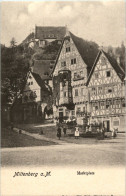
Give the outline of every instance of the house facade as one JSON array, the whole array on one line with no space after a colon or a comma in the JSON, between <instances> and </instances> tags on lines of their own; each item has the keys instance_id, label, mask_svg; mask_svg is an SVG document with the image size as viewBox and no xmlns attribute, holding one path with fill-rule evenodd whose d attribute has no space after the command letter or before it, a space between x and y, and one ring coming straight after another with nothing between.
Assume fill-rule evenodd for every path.
<instances>
[{"instance_id":1,"label":"house facade","mask_svg":"<svg viewBox=\"0 0 126 196\"><path fill-rule=\"evenodd\" d=\"M81 42L81 39L79 39L70 32L67 32L62 44L53 72L53 106L54 118L58 117L61 118L66 116L71 118L72 117L76 117L78 125L79 124L83 124L85 117L89 110L88 99L88 90L86 86L87 78L88 77L89 65L86 61L87 60L85 48ZM83 56L83 54L84 50L85 52Z\"/></svg>"},{"instance_id":2,"label":"house facade","mask_svg":"<svg viewBox=\"0 0 126 196\"><path fill-rule=\"evenodd\" d=\"M46 26L36 26L35 29L35 40L38 41L39 45L39 47L43 48L43 46L44 48L46 44L47 45L51 42L57 40L60 45L65 35L66 31L66 27L60 26L62 27L58 26L60 27Z\"/></svg>"},{"instance_id":3,"label":"house facade","mask_svg":"<svg viewBox=\"0 0 126 196\"><path fill-rule=\"evenodd\" d=\"M91 113L90 119L90 123L102 123L103 126L108 130L118 129L120 131L124 131L125 125L126 110L125 105L125 74L121 67L119 66L114 58L110 56L102 50L101 50L98 55L93 66L88 78L87 83L88 91L89 95L90 115Z\"/></svg>"},{"instance_id":4,"label":"house facade","mask_svg":"<svg viewBox=\"0 0 126 196\"><path fill-rule=\"evenodd\" d=\"M20 122L41 122L45 117L45 111L48 111L52 106L52 94L50 86L43 81L39 75L33 72L29 71L29 72L27 75L27 80L23 90L20 97L15 102L13 108L13 121Z\"/></svg>"}]
</instances>

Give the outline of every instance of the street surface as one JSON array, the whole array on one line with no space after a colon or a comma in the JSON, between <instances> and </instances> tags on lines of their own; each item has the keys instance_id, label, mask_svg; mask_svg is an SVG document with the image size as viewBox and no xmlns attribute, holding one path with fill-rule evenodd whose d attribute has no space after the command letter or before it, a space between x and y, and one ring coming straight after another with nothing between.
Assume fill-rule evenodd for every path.
<instances>
[{"instance_id":1,"label":"street surface","mask_svg":"<svg viewBox=\"0 0 126 196\"><path fill-rule=\"evenodd\" d=\"M125 166L125 134L118 134L117 138L113 139L107 139L99 141L100 140L93 139L87 138L89 139L82 138L85 142L85 144L79 144L67 143L60 141L62 142L57 145L43 146L27 147L11 148L5 148L1 149L2 157L1 163L3 167L12 166L67 166L77 166L81 165L86 166L103 166L107 167L116 166Z\"/></svg>"}]
</instances>

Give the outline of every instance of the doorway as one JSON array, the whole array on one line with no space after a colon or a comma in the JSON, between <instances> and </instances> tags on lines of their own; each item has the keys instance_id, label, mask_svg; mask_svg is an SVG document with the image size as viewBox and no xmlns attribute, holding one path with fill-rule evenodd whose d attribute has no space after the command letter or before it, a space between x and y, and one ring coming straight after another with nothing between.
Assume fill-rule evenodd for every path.
<instances>
[{"instance_id":1,"label":"doorway","mask_svg":"<svg viewBox=\"0 0 126 196\"><path fill-rule=\"evenodd\" d=\"M62 123L63 121L63 112L59 112L59 122Z\"/></svg>"},{"instance_id":2,"label":"doorway","mask_svg":"<svg viewBox=\"0 0 126 196\"><path fill-rule=\"evenodd\" d=\"M103 125L105 129L107 132L110 131L110 121L108 120L104 121L103 120Z\"/></svg>"}]
</instances>

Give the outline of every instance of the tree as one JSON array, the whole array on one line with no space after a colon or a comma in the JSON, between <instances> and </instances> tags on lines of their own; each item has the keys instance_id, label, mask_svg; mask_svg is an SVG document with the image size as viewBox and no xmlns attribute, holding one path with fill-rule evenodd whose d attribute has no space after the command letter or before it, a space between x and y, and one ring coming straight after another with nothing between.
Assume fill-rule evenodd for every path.
<instances>
[{"instance_id":1,"label":"tree","mask_svg":"<svg viewBox=\"0 0 126 196\"><path fill-rule=\"evenodd\" d=\"M113 47L112 46L108 46L108 51L107 51L110 56L114 56Z\"/></svg>"},{"instance_id":2,"label":"tree","mask_svg":"<svg viewBox=\"0 0 126 196\"><path fill-rule=\"evenodd\" d=\"M10 42L10 47L12 48L16 47L16 43L17 43L15 38L13 37Z\"/></svg>"}]
</instances>

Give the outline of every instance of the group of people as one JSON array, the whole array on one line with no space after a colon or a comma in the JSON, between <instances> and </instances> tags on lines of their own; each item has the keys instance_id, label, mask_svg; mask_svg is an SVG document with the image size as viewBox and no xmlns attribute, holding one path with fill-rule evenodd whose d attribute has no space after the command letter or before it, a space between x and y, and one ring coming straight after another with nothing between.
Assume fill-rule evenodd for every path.
<instances>
[{"instance_id":1,"label":"group of people","mask_svg":"<svg viewBox=\"0 0 126 196\"><path fill-rule=\"evenodd\" d=\"M75 139L78 139L80 135L79 131L79 127L75 127L75 132L74 136L75 134ZM60 141L61 135L62 130L61 132L62 128L59 126L58 125L57 132L57 136L59 139ZM63 131L65 137L66 134L66 128L64 126Z\"/></svg>"}]
</instances>

